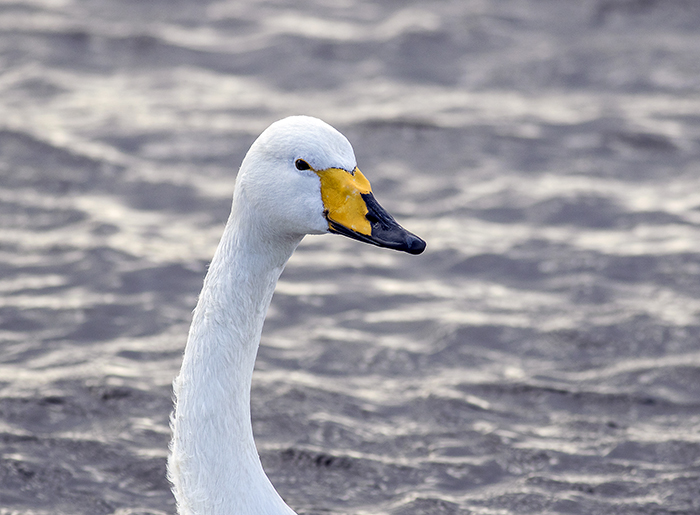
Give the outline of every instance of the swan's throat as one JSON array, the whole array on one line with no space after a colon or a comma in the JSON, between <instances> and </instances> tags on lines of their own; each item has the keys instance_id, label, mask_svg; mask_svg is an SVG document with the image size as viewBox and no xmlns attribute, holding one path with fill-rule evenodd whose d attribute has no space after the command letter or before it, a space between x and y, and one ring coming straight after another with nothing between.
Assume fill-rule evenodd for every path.
<instances>
[{"instance_id":1,"label":"swan's throat","mask_svg":"<svg viewBox=\"0 0 700 515\"><path fill-rule=\"evenodd\" d=\"M274 247L250 240L242 240L240 231L229 223L209 269L193 318L180 374L175 382L176 407L172 420L173 438L168 466L180 514L213 515L223 513L252 514L293 514L273 488L262 468L254 443L250 415L250 391L253 370L265 316L276 284L285 264L300 240L281 243Z\"/></svg>"}]
</instances>

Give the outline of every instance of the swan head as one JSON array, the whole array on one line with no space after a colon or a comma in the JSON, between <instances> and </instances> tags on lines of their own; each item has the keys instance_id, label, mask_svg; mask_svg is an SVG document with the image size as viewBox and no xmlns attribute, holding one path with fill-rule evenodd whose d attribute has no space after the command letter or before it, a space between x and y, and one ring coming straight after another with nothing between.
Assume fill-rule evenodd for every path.
<instances>
[{"instance_id":1,"label":"swan head","mask_svg":"<svg viewBox=\"0 0 700 515\"><path fill-rule=\"evenodd\" d=\"M370 244L415 254L423 252L426 244L422 239L401 227L387 211L383 209L375 199L369 182L358 168L353 149L347 138L331 126L316 118L305 116L292 116L273 123L255 141L246 155L238 175L234 197L234 211L237 203L245 204L257 220L254 224L257 230L278 236L299 237L308 234L336 233Z\"/></svg>"}]
</instances>

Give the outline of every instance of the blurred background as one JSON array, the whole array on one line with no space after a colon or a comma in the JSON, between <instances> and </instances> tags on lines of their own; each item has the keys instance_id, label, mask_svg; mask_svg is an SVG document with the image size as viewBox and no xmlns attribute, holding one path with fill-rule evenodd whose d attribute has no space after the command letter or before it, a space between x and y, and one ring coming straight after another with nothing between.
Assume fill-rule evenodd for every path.
<instances>
[{"instance_id":1,"label":"blurred background","mask_svg":"<svg viewBox=\"0 0 700 515\"><path fill-rule=\"evenodd\" d=\"M272 121L294 113L318 116L347 134L378 199L403 225L428 240L428 251L416 257L366 246L337 236L306 237L281 279L264 332L252 390L254 429L264 466L284 499L301 514L697 514L700 505L700 3L693 0L504 0L384 1L2 0L0 12L0 514L137 515L175 513L165 474L172 381L178 371L192 309L229 210L236 170L253 139Z\"/></svg>"}]
</instances>

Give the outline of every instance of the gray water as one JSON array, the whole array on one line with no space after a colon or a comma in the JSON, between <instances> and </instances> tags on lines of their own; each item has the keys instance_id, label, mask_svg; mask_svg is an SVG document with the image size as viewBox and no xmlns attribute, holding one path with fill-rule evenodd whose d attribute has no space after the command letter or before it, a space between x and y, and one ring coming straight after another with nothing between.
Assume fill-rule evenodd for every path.
<instances>
[{"instance_id":1,"label":"gray water","mask_svg":"<svg viewBox=\"0 0 700 515\"><path fill-rule=\"evenodd\" d=\"M429 241L426 253L416 257L368 246L337 236L306 237L281 278L264 331L252 392L254 429L264 466L281 494L299 514L698 514L700 506L700 4L692 0L517 0L264 2L9 0L0 4L0 514L133 515L175 513L165 474L172 381L179 368L192 308L227 216L237 168L249 144L271 121L299 112L320 117L347 134L380 202L403 224Z\"/></svg>"}]
</instances>

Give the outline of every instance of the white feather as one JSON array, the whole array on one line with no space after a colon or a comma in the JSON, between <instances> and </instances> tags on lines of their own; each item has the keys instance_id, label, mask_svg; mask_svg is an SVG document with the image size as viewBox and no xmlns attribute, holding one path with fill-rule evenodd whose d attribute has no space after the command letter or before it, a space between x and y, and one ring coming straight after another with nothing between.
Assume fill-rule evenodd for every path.
<instances>
[{"instance_id":1,"label":"white feather","mask_svg":"<svg viewBox=\"0 0 700 515\"><path fill-rule=\"evenodd\" d=\"M344 136L322 121L308 117L291 117L272 124L252 145L242 164L237 180L231 214L209 269L194 313L180 373L174 383L176 406L171 422L173 437L168 465L168 473L181 515L289 515L294 513L279 496L264 472L254 443L250 414L250 392L252 375L264 320L278 279L287 261L305 234L328 232L328 223L324 217L319 178L312 170L300 171L293 166L296 159L304 159L316 170L334 167L353 171L356 165L353 149Z\"/></svg>"}]
</instances>

